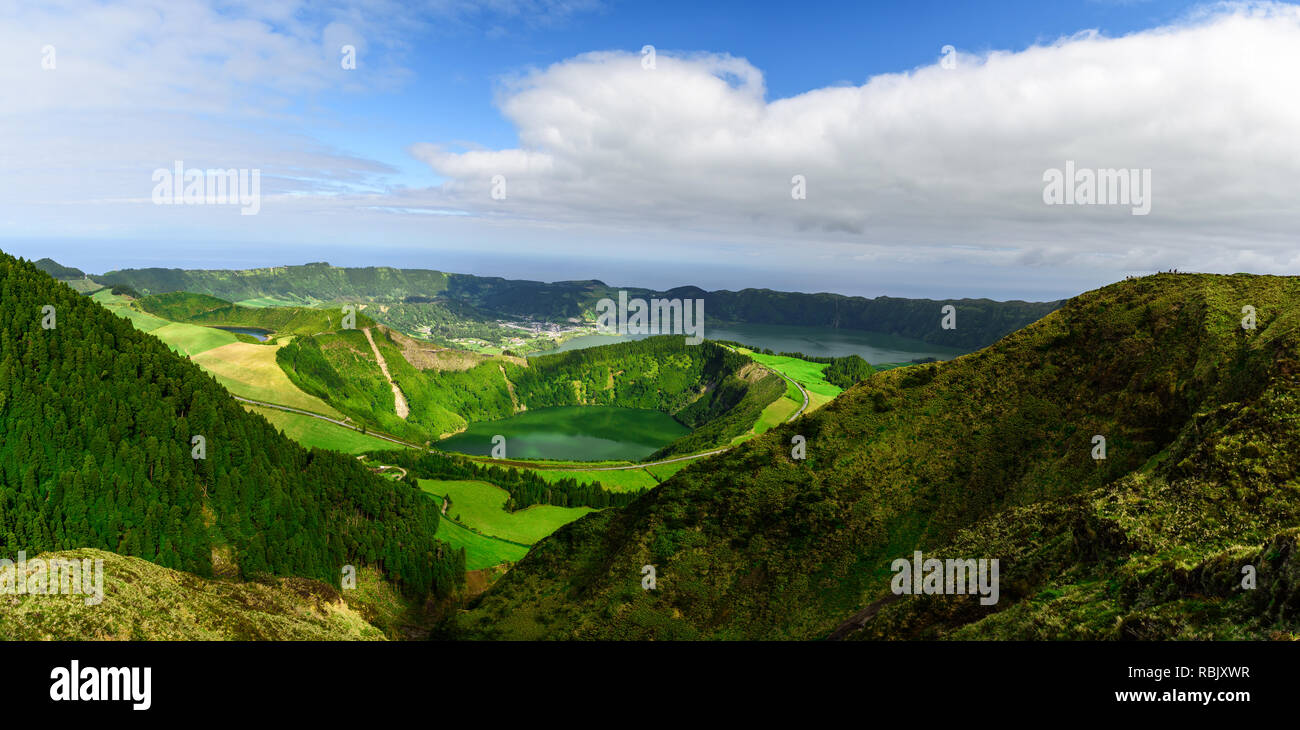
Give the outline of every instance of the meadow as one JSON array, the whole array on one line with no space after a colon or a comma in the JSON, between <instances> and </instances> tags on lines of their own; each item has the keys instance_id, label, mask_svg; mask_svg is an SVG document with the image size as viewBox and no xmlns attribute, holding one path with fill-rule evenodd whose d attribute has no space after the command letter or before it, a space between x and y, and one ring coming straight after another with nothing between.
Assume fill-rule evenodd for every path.
<instances>
[{"instance_id":1,"label":"meadow","mask_svg":"<svg viewBox=\"0 0 1300 730\"><path fill-rule=\"evenodd\" d=\"M309 416L245 404L246 409L263 416L276 428L293 440L307 447L325 448L350 454L360 454L364 452L395 448L392 443L357 431Z\"/></svg>"},{"instance_id":2,"label":"meadow","mask_svg":"<svg viewBox=\"0 0 1300 730\"><path fill-rule=\"evenodd\" d=\"M219 382L234 394L248 398L306 410L341 419L342 415L324 401L301 390L289 380L276 361L276 353L281 345L265 345L240 342L233 342L194 356L192 360L202 368L215 376Z\"/></svg>"},{"instance_id":3,"label":"meadow","mask_svg":"<svg viewBox=\"0 0 1300 730\"><path fill-rule=\"evenodd\" d=\"M487 536L530 545L549 535L560 527L594 510L590 508L569 508L546 505L537 505L513 512L506 512L504 508L510 496L505 490L485 482L420 479L419 484L422 489L437 496L450 498L451 505L446 514L453 520L474 529Z\"/></svg>"},{"instance_id":4,"label":"meadow","mask_svg":"<svg viewBox=\"0 0 1300 730\"><path fill-rule=\"evenodd\" d=\"M637 469L595 471L548 469L533 469L538 475L549 482L553 482L568 478L575 479L581 483L597 483L611 491L632 491L651 488L660 483L645 468Z\"/></svg>"},{"instance_id":5,"label":"meadow","mask_svg":"<svg viewBox=\"0 0 1300 730\"><path fill-rule=\"evenodd\" d=\"M439 521L439 526L435 534L436 538L446 543L453 549L464 549L466 554L465 570L475 570L518 561L529 551L527 547L484 536L444 518Z\"/></svg>"}]
</instances>

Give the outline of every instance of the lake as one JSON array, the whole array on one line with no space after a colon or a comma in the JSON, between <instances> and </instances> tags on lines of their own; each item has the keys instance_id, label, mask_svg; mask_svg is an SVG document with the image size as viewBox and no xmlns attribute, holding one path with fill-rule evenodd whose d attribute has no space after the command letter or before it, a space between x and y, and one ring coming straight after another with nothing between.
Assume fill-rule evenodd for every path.
<instances>
[{"instance_id":1,"label":"lake","mask_svg":"<svg viewBox=\"0 0 1300 730\"><path fill-rule=\"evenodd\" d=\"M589 461L606 460L640 460L691 431L668 415L657 411L606 406L561 406L527 411L505 419L473 423L463 432L447 438L435 444L440 449L475 455L490 455L493 447L492 436L499 434L505 437L506 458L526 458Z\"/></svg>"},{"instance_id":2,"label":"lake","mask_svg":"<svg viewBox=\"0 0 1300 730\"><path fill-rule=\"evenodd\" d=\"M894 335L839 328L752 324L706 324L704 335L707 339L737 341L756 348L767 348L775 352L801 352L810 356L839 357L856 354L871 363L906 363L915 359L934 358L940 360L950 359L965 352L959 349L930 344ZM644 338L640 335L619 336L594 334L581 336L568 341L556 349L535 353L541 355L585 348Z\"/></svg>"},{"instance_id":3,"label":"lake","mask_svg":"<svg viewBox=\"0 0 1300 730\"><path fill-rule=\"evenodd\" d=\"M273 333L272 331L258 328L227 326L215 326L214 328L241 334L251 335L260 341L267 341Z\"/></svg>"}]
</instances>

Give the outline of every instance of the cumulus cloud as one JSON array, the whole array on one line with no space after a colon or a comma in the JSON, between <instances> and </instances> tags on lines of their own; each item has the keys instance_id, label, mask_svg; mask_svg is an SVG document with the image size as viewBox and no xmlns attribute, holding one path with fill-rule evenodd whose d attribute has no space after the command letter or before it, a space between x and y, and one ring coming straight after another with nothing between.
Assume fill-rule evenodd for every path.
<instances>
[{"instance_id":1,"label":"cumulus cloud","mask_svg":"<svg viewBox=\"0 0 1300 730\"><path fill-rule=\"evenodd\" d=\"M756 240L793 237L863 245L876 256L901 249L1016 266L1075 265L1137 270L1161 267L1294 271L1300 260L1293 242L1300 220L1295 191L1300 159L1300 10L1287 4L1221 4L1189 15L1177 24L1115 38L1092 30L1022 50L958 56L955 68L933 65L780 99L767 99L760 68L726 54L657 53L653 70L635 52L591 52L503 82L499 109L517 127L519 143L515 149L457 151L438 144L415 144L410 151L448 181L423 202L493 218L673 231L709 231ZM1044 172L1069 161L1084 169L1151 169L1153 191L1150 215L1133 216L1129 206L1048 206L1043 203ZM508 180L508 199L493 200L491 179L500 174ZM807 198L791 199L795 174L807 180Z\"/></svg>"}]
</instances>

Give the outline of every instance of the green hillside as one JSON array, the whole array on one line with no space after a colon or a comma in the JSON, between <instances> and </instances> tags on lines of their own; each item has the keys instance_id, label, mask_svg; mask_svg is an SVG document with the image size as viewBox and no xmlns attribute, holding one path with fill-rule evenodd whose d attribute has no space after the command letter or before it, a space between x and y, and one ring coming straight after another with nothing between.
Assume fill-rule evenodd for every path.
<instances>
[{"instance_id":1,"label":"green hillside","mask_svg":"<svg viewBox=\"0 0 1300 730\"><path fill-rule=\"evenodd\" d=\"M878 372L817 412L681 472L623 509L598 511L563 528L539 544L459 621L464 636L479 638L648 638L817 639L836 633L867 638L1295 638L1300 591L1294 551L1300 499L1300 278L1262 276L1160 275L1126 281L1071 299L1063 308L990 347L949 362ZM1001 601L982 607L974 596L893 598L890 563L917 550L942 558L1001 559ZM658 589L646 592L640 585L643 565L656 565ZM1242 566L1258 569L1258 588L1241 591ZM791 438L807 439L807 460L791 460ZM1258 328L1242 329L1242 307L1258 309ZM1094 460L1095 435L1105 437L1105 459Z\"/></svg>"},{"instance_id":2,"label":"green hillside","mask_svg":"<svg viewBox=\"0 0 1300 730\"><path fill-rule=\"evenodd\" d=\"M339 307L319 308L287 306L277 307L244 307L209 295L186 292L170 292L146 296L139 300L139 307L149 313L168 320L212 327L221 326L238 326L268 330L280 334L298 334L309 335L342 329L343 312ZM374 322L362 312L355 312L355 327L360 328L372 326Z\"/></svg>"},{"instance_id":3,"label":"green hillside","mask_svg":"<svg viewBox=\"0 0 1300 730\"><path fill-rule=\"evenodd\" d=\"M413 596L450 594L461 579L461 556L436 540L438 511L413 485L395 484L371 473L350 456L322 450L309 451L284 438L265 419L245 411L212 377L88 297L80 296L24 261L0 254L0 515L0 552L8 555L89 547L143 558L159 565L200 575L296 575L338 586L343 564L372 565ZM53 329L42 327L49 306L56 315ZM196 458L194 436L203 437L204 458Z\"/></svg>"},{"instance_id":4,"label":"green hillside","mask_svg":"<svg viewBox=\"0 0 1300 730\"><path fill-rule=\"evenodd\" d=\"M54 278L59 279L79 279L85 276L83 271L76 268L64 266L47 257L34 262L34 266Z\"/></svg>"},{"instance_id":5,"label":"green hillside","mask_svg":"<svg viewBox=\"0 0 1300 730\"><path fill-rule=\"evenodd\" d=\"M411 365L386 331L377 328L371 332L393 378L411 406L406 420L397 416L394 396L378 365L363 332L351 331L296 339L276 353L281 365L295 385L361 422L369 423L389 433L423 443L462 429L467 422L488 421L550 406L604 405L657 410L670 414L695 431L661 450L656 456L692 452L723 443L749 430L767 405L781 397L786 387L781 377L758 368L747 358L708 342L691 347L680 337L659 337L532 358L525 364L509 359L493 359L462 371L421 370Z\"/></svg>"}]
</instances>

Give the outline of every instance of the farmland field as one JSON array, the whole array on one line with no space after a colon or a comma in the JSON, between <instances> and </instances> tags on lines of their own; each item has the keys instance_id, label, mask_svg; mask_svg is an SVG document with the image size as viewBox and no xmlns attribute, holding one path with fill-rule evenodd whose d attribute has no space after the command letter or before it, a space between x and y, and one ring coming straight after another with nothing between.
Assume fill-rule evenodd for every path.
<instances>
[{"instance_id":1,"label":"farmland field","mask_svg":"<svg viewBox=\"0 0 1300 730\"><path fill-rule=\"evenodd\" d=\"M338 412L322 400L302 391L290 381L276 362L276 352L278 346L234 342L202 353L193 357L194 362L215 376L219 382L234 394L249 398L307 410L334 417L343 418Z\"/></svg>"},{"instance_id":2,"label":"farmland field","mask_svg":"<svg viewBox=\"0 0 1300 730\"><path fill-rule=\"evenodd\" d=\"M439 521L439 527L436 533L437 539L444 541L454 550L463 548L466 552L466 570L476 570L519 560L528 552L528 548L478 534L445 518Z\"/></svg>"},{"instance_id":3,"label":"farmland field","mask_svg":"<svg viewBox=\"0 0 1300 730\"><path fill-rule=\"evenodd\" d=\"M537 505L513 512L507 512L503 509L509 494L499 487L483 482L420 479L421 489L440 497L449 496L452 504L447 513L449 517L486 535L525 544L532 544L552 533L560 527L594 510L590 508L569 508L546 505Z\"/></svg>"},{"instance_id":4,"label":"farmland field","mask_svg":"<svg viewBox=\"0 0 1300 730\"><path fill-rule=\"evenodd\" d=\"M172 349L182 355L195 355L239 341L234 333L210 327L183 323L168 323L149 332L159 338Z\"/></svg>"}]
</instances>

